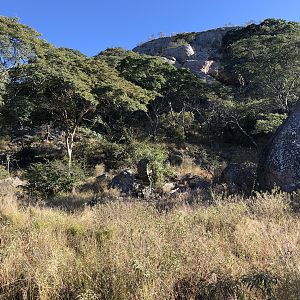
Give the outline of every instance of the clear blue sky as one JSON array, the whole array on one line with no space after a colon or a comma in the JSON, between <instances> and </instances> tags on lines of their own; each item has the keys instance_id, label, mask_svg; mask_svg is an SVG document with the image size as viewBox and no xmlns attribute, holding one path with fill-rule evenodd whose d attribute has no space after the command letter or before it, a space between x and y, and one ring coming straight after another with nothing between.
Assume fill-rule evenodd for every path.
<instances>
[{"instance_id":1,"label":"clear blue sky","mask_svg":"<svg viewBox=\"0 0 300 300\"><path fill-rule=\"evenodd\" d=\"M229 23L240 25L250 20L259 21L271 17L300 21L300 0L206 0L192 0L184 1L174 0L170 1L158 0L144 1L140 0L19 0L1 0L0 15L19 17L21 22L33 27L41 33L45 39L57 46L62 46L77 49L88 55L94 55L106 48L120 46L130 49L134 47L141 41L145 41L152 35L161 32L168 34L175 32L199 31L219 27Z\"/></svg>"}]
</instances>

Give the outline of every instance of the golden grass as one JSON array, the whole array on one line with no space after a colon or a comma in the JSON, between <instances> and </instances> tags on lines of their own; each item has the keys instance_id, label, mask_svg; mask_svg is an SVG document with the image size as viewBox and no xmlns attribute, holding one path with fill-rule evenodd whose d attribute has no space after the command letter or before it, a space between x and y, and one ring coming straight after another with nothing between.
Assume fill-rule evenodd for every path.
<instances>
[{"instance_id":1,"label":"golden grass","mask_svg":"<svg viewBox=\"0 0 300 300\"><path fill-rule=\"evenodd\" d=\"M257 200L239 201L233 198L228 201L217 201L211 206L200 205L194 206L182 205L166 213L157 211L151 204L139 202L115 202L81 210L71 214L58 209L33 206L21 206L11 193L0 193L0 299L113 299L117 300L128 299L195 299L299 299L300 289L300 217L292 211L284 194L258 195Z\"/></svg>"},{"instance_id":2,"label":"golden grass","mask_svg":"<svg viewBox=\"0 0 300 300\"><path fill-rule=\"evenodd\" d=\"M195 164L192 158L188 157L184 157L183 160L183 162L181 166L175 167L175 173L179 176L183 176L187 174L196 175L200 177L209 181L211 181L213 177L213 174L209 171L205 169L200 166Z\"/></svg>"}]
</instances>

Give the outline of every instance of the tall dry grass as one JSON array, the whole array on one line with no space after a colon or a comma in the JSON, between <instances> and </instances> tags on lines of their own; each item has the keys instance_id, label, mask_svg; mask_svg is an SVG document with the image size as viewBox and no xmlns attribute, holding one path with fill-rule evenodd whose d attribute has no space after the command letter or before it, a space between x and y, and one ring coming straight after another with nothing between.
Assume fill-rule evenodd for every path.
<instances>
[{"instance_id":1,"label":"tall dry grass","mask_svg":"<svg viewBox=\"0 0 300 300\"><path fill-rule=\"evenodd\" d=\"M255 201L239 201L233 198L227 201L215 199L213 205L180 206L168 212L160 212L152 205L140 202L116 202L82 210L72 213L52 208L20 205L12 193L7 192L0 194L0 299L129 299L253 299L300 299L300 224L299 215L293 213L284 194L259 195Z\"/></svg>"}]
</instances>

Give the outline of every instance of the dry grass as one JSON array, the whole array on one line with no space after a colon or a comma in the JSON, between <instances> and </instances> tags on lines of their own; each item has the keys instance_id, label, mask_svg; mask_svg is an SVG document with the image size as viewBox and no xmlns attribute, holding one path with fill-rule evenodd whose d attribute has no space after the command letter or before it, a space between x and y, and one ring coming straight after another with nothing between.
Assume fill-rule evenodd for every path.
<instances>
[{"instance_id":1,"label":"dry grass","mask_svg":"<svg viewBox=\"0 0 300 300\"><path fill-rule=\"evenodd\" d=\"M184 157L183 160L183 162L181 166L175 167L175 172L179 177L187 174L196 175L206 180L211 181L213 177L213 174L209 171L205 169L200 166L195 164L192 158L188 157Z\"/></svg>"},{"instance_id":2,"label":"dry grass","mask_svg":"<svg viewBox=\"0 0 300 300\"><path fill-rule=\"evenodd\" d=\"M233 198L227 201L220 201L216 198L213 205L181 206L166 213L157 211L151 204L134 202L116 202L82 210L71 214L61 210L35 206L21 207L11 193L5 192L0 197L0 299L137 299L190 299L299 299L300 291L300 223L299 216L292 212L285 194L259 195L255 201L239 201Z\"/></svg>"}]
</instances>

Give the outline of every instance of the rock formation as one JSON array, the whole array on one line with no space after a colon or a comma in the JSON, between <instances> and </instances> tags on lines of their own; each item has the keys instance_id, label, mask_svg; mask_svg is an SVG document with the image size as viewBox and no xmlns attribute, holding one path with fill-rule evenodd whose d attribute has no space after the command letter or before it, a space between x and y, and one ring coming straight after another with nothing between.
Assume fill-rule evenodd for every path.
<instances>
[{"instance_id":1,"label":"rock formation","mask_svg":"<svg viewBox=\"0 0 300 300\"><path fill-rule=\"evenodd\" d=\"M256 183L257 173L256 175L257 165L250 162L245 162L241 164L233 163L229 164L223 171L219 179L219 183L225 183L227 186L229 194L241 193L247 196L250 196L254 189Z\"/></svg>"},{"instance_id":2,"label":"rock formation","mask_svg":"<svg viewBox=\"0 0 300 300\"><path fill-rule=\"evenodd\" d=\"M217 73L219 67L218 62L221 57L220 49L221 47L223 38L226 33L236 27L227 27L223 28L220 28L203 32L191 33L184 33L169 37L158 38L145 43L133 49L133 51L143 54L160 56L167 62L177 67L188 68L198 76L206 81L214 81L214 77Z\"/></svg>"},{"instance_id":3,"label":"rock formation","mask_svg":"<svg viewBox=\"0 0 300 300\"><path fill-rule=\"evenodd\" d=\"M283 191L290 192L294 191L300 188L300 98L295 107L294 111L278 129L261 155L258 171L258 178L261 190L269 190L276 186L280 187Z\"/></svg>"},{"instance_id":4,"label":"rock formation","mask_svg":"<svg viewBox=\"0 0 300 300\"><path fill-rule=\"evenodd\" d=\"M114 177L111 182L110 187L114 189L119 189L121 193L125 195L129 195L134 191L135 187L134 185L135 181L135 177L132 173L132 172L128 170L124 170Z\"/></svg>"}]
</instances>

